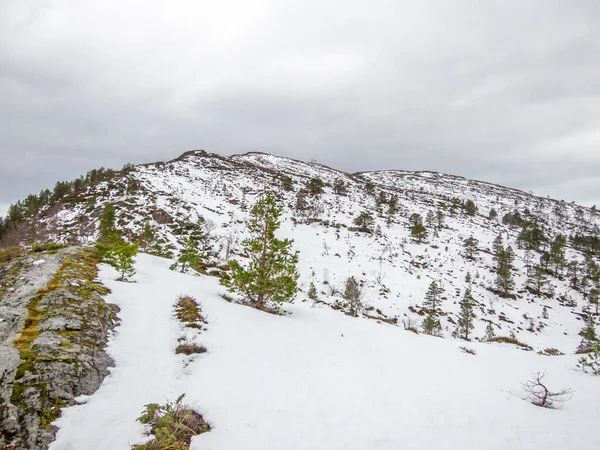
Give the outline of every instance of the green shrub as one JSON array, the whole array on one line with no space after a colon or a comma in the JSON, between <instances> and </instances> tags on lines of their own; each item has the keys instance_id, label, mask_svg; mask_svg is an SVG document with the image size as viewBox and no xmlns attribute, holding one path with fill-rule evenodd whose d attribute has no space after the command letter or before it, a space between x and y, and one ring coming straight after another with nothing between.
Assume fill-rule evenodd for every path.
<instances>
[{"instance_id":1,"label":"green shrub","mask_svg":"<svg viewBox=\"0 0 600 450\"><path fill-rule=\"evenodd\" d=\"M150 433L155 437L145 444L132 446L134 450L188 450L192 437L206 432L210 431L210 427L204 420L202 416L183 403L184 393L175 402L171 402L161 405L154 403L145 405L145 409L137 421L150 426Z\"/></svg>"}]
</instances>

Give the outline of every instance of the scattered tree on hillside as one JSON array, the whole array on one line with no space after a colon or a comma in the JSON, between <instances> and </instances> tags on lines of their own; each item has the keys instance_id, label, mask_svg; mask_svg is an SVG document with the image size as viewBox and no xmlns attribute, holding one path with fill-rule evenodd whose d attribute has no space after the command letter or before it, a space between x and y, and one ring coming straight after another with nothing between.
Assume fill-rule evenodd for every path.
<instances>
[{"instance_id":1,"label":"scattered tree on hillside","mask_svg":"<svg viewBox=\"0 0 600 450\"><path fill-rule=\"evenodd\" d=\"M196 271L201 271L202 269L201 262L203 258L203 255L200 249L202 240L205 236L201 228L200 224L195 224L194 227L186 239L184 245L181 249L176 263L171 266L171 270L175 270L178 266L183 274L188 267Z\"/></svg>"},{"instance_id":2,"label":"scattered tree on hillside","mask_svg":"<svg viewBox=\"0 0 600 450\"><path fill-rule=\"evenodd\" d=\"M307 184L306 188L308 192L311 196L315 197L319 197L324 191L324 183L322 179L318 177L312 177Z\"/></svg>"},{"instance_id":3,"label":"scattered tree on hillside","mask_svg":"<svg viewBox=\"0 0 600 450\"><path fill-rule=\"evenodd\" d=\"M119 272L120 276L119 281L126 281L135 274L134 259L138 252L138 245L135 243L129 243L123 240L111 248L110 264Z\"/></svg>"},{"instance_id":4,"label":"scattered tree on hillside","mask_svg":"<svg viewBox=\"0 0 600 450\"><path fill-rule=\"evenodd\" d=\"M387 223L388 227L392 224L394 217L397 213L398 211L398 206L399 200L397 195L395 194L394 194L390 196L388 203L387 219Z\"/></svg>"},{"instance_id":5,"label":"scattered tree on hillside","mask_svg":"<svg viewBox=\"0 0 600 450\"><path fill-rule=\"evenodd\" d=\"M141 232L138 238L138 244L141 251L148 252L155 243L156 241L156 231L148 219L146 219L143 224Z\"/></svg>"},{"instance_id":6,"label":"scattered tree on hillside","mask_svg":"<svg viewBox=\"0 0 600 450\"><path fill-rule=\"evenodd\" d=\"M510 246L505 249L503 248L499 250L496 256L497 263L496 272L496 281L495 279L496 288L500 293L501 296L506 298L510 296L515 286L514 280L512 275L514 260L514 254Z\"/></svg>"},{"instance_id":7,"label":"scattered tree on hillside","mask_svg":"<svg viewBox=\"0 0 600 450\"><path fill-rule=\"evenodd\" d=\"M437 336L441 335L441 325L438 316L441 311L440 307L442 299L441 297L444 291L442 287L435 281L432 281L426 293L423 305L427 312L427 315L422 325L424 333Z\"/></svg>"},{"instance_id":8,"label":"scattered tree on hillside","mask_svg":"<svg viewBox=\"0 0 600 450\"><path fill-rule=\"evenodd\" d=\"M566 258L565 253L566 243L566 239L564 235L558 234L552 242L549 253L549 262L553 265L553 269L554 273L558 275L562 275L566 265Z\"/></svg>"},{"instance_id":9,"label":"scattered tree on hillside","mask_svg":"<svg viewBox=\"0 0 600 450\"><path fill-rule=\"evenodd\" d=\"M311 281L310 286L309 284L308 294L307 294L309 299L313 300L317 300L318 298L316 287L314 283L314 282Z\"/></svg>"},{"instance_id":10,"label":"scattered tree on hillside","mask_svg":"<svg viewBox=\"0 0 600 450\"><path fill-rule=\"evenodd\" d=\"M454 333L455 336L465 340L469 340L470 331L474 329L475 312L474 311L475 302L469 289L466 289L463 299L459 302L460 310L456 329Z\"/></svg>"},{"instance_id":11,"label":"scattered tree on hillside","mask_svg":"<svg viewBox=\"0 0 600 450\"><path fill-rule=\"evenodd\" d=\"M470 199L467 199L464 203L464 208L465 214L472 216L476 215L478 209L474 202Z\"/></svg>"},{"instance_id":12,"label":"scattered tree on hillside","mask_svg":"<svg viewBox=\"0 0 600 450\"><path fill-rule=\"evenodd\" d=\"M284 191L288 192L293 190L293 183L292 178L288 175L282 175L281 179L282 187Z\"/></svg>"},{"instance_id":13,"label":"scattered tree on hillside","mask_svg":"<svg viewBox=\"0 0 600 450\"><path fill-rule=\"evenodd\" d=\"M372 227L374 223L374 219L372 215L367 211L362 211L354 220L354 224L358 226L361 230L368 231L370 232Z\"/></svg>"},{"instance_id":14,"label":"scattered tree on hillside","mask_svg":"<svg viewBox=\"0 0 600 450\"><path fill-rule=\"evenodd\" d=\"M423 243L423 242L426 238L427 240L428 232L425 226L422 223L418 223L412 227L411 230L411 235L415 241L419 244Z\"/></svg>"},{"instance_id":15,"label":"scattered tree on hillside","mask_svg":"<svg viewBox=\"0 0 600 450\"><path fill-rule=\"evenodd\" d=\"M496 336L493 325L491 322L488 322L485 333L484 339L487 341L489 341L495 338Z\"/></svg>"},{"instance_id":16,"label":"scattered tree on hillside","mask_svg":"<svg viewBox=\"0 0 600 450\"><path fill-rule=\"evenodd\" d=\"M491 209L490 210L488 216L489 219L492 220L496 219L498 215L497 211L493 208Z\"/></svg>"},{"instance_id":17,"label":"scattered tree on hillside","mask_svg":"<svg viewBox=\"0 0 600 450\"><path fill-rule=\"evenodd\" d=\"M356 316L362 307L361 299L362 295L361 289L359 285L353 275L346 280L344 295L344 297L347 301L352 315Z\"/></svg>"},{"instance_id":18,"label":"scattered tree on hillside","mask_svg":"<svg viewBox=\"0 0 600 450\"><path fill-rule=\"evenodd\" d=\"M347 193L347 184L341 179L336 179L334 182L333 187L334 193L337 195L346 195Z\"/></svg>"},{"instance_id":19,"label":"scattered tree on hillside","mask_svg":"<svg viewBox=\"0 0 600 450\"><path fill-rule=\"evenodd\" d=\"M100 216L99 220L98 237L97 241L102 244L106 244L107 243L114 238L117 233L116 223L115 218L115 211L114 207L112 203L106 203Z\"/></svg>"},{"instance_id":20,"label":"scattered tree on hillside","mask_svg":"<svg viewBox=\"0 0 600 450\"><path fill-rule=\"evenodd\" d=\"M582 338L579 348L588 348L593 347L600 344L596 331L595 326L595 322L594 318L591 314L587 314L585 318L585 322L584 327L579 334Z\"/></svg>"},{"instance_id":21,"label":"scattered tree on hillside","mask_svg":"<svg viewBox=\"0 0 600 450\"><path fill-rule=\"evenodd\" d=\"M552 287L548 279L547 271L540 265L533 265L528 269L527 274L528 277L526 282L526 286L529 291L539 297L545 295L552 295Z\"/></svg>"},{"instance_id":22,"label":"scattered tree on hillside","mask_svg":"<svg viewBox=\"0 0 600 450\"><path fill-rule=\"evenodd\" d=\"M465 256L467 259L474 260L478 250L479 241L475 238L472 236L466 239L465 238L464 244Z\"/></svg>"},{"instance_id":23,"label":"scattered tree on hillside","mask_svg":"<svg viewBox=\"0 0 600 450\"><path fill-rule=\"evenodd\" d=\"M436 223L435 216L432 210L428 211L425 219L425 223L426 227L431 228L435 227Z\"/></svg>"},{"instance_id":24,"label":"scattered tree on hillside","mask_svg":"<svg viewBox=\"0 0 600 450\"><path fill-rule=\"evenodd\" d=\"M250 213L251 217L247 225L251 237L242 242L245 252L251 257L247 267L243 267L240 263L234 260L230 261L231 274L229 279L223 279L222 283L232 292L240 293L255 306L261 308L271 303L277 305L282 302L290 301L297 292L297 284L298 274L296 267L298 260L298 252L292 252L292 241L288 239L279 240L275 236L275 232L280 226L279 219L282 213L282 207L277 204L275 197L271 194L267 194L256 203Z\"/></svg>"}]
</instances>

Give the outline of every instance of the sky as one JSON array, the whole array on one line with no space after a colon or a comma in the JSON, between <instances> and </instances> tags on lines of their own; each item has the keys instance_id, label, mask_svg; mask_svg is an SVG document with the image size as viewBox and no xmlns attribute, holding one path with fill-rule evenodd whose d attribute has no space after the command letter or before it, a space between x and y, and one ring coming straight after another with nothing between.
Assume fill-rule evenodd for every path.
<instances>
[{"instance_id":1,"label":"sky","mask_svg":"<svg viewBox=\"0 0 600 450\"><path fill-rule=\"evenodd\" d=\"M101 166L119 169L126 162L141 163L172 159L187 150L200 149L225 155L259 151L319 162L348 172L385 169L432 170L488 181L586 205L600 204L600 3L596 0L462 0L278 1L118 0L1 0L0 13L0 207L63 180L69 180Z\"/></svg>"}]
</instances>

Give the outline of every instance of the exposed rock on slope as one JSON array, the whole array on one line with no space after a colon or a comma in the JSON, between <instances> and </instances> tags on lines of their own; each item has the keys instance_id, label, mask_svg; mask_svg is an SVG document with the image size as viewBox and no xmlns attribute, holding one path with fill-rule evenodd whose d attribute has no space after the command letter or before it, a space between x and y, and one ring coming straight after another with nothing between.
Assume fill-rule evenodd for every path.
<instances>
[{"instance_id":1,"label":"exposed rock on slope","mask_svg":"<svg viewBox=\"0 0 600 450\"><path fill-rule=\"evenodd\" d=\"M21 257L7 264L20 269L17 280L0 301L0 365L2 372L0 383L0 449L12 444L16 450L46 449L53 439L56 431L51 422L59 416L61 407L74 404L74 397L95 392L106 375L113 360L103 351L109 334L116 324L117 306L104 303L103 296L109 291L96 281L98 259L92 249L68 248L53 254L41 253Z\"/></svg>"}]
</instances>

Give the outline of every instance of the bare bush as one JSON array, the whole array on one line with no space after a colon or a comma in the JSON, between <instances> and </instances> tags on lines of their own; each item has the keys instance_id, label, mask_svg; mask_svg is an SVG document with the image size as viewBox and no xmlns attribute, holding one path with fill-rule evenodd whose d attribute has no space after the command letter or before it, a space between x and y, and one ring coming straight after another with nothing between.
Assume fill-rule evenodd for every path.
<instances>
[{"instance_id":1,"label":"bare bush","mask_svg":"<svg viewBox=\"0 0 600 450\"><path fill-rule=\"evenodd\" d=\"M529 380L522 384L524 390L532 404L546 408L555 408L554 403L562 403L571 399L574 391L569 388L566 388L556 392L550 391L544 383L543 380L546 374L545 372L538 372L533 374L533 379Z\"/></svg>"}]
</instances>

